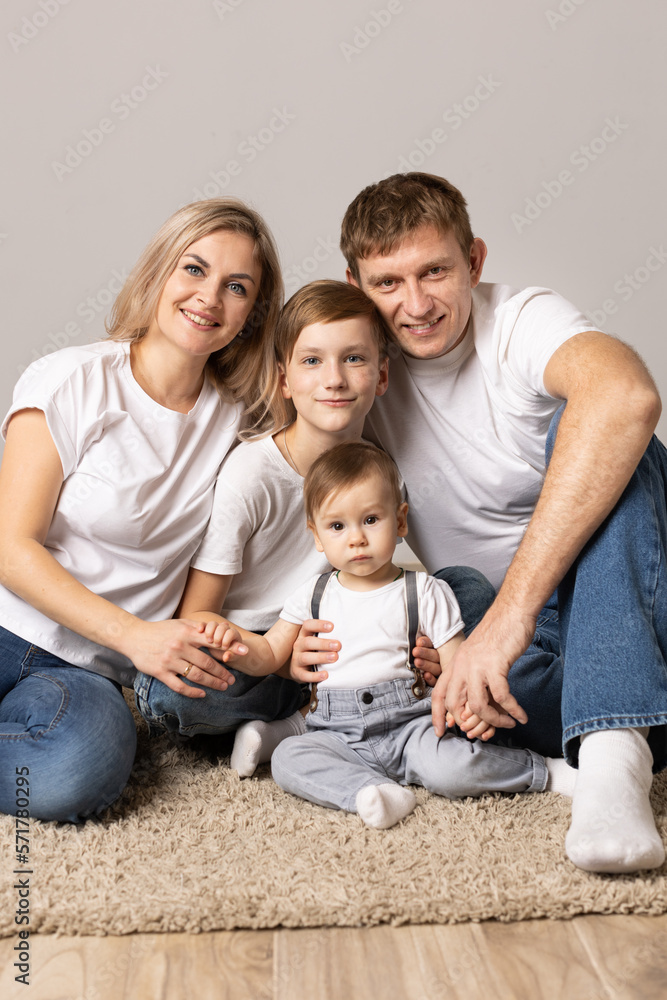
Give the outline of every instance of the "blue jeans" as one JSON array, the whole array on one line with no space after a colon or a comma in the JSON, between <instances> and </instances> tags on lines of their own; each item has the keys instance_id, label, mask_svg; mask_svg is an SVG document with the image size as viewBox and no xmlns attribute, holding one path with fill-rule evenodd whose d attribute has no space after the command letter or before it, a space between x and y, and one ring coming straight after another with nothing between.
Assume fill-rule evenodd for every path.
<instances>
[{"instance_id":1,"label":"blue jeans","mask_svg":"<svg viewBox=\"0 0 667 1000\"><path fill-rule=\"evenodd\" d=\"M30 816L40 819L79 822L102 811L120 795L130 775L136 748L136 729L133 717L118 686L109 679L68 663L0 627L0 811L14 815L16 808L17 776L28 770Z\"/></svg>"},{"instance_id":2,"label":"blue jeans","mask_svg":"<svg viewBox=\"0 0 667 1000\"><path fill-rule=\"evenodd\" d=\"M510 689L529 716L528 723L511 730L499 730L493 742L529 747L546 756L556 756L562 751L570 764L577 765L579 736L590 731L650 726L649 743L654 756L655 772L667 764L667 448L654 436L615 508L591 538L539 616L533 643L509 672ZM552 420L546 447L547 463L551 455L563 406Z\"/></svg>"},{"instance_id":3,"label":"blue jeans","mask_svg":"<svg viewBox=\"0 0 667 1000\"><path fill-rule=\"evenodd\" d=\"M288 738L279 745L272 756L272 774L277 784L285 790L320 805L355 812L357 794L364 786L393 783L420 785L433 793L452 798L475 797L494 790L509 793L542 791L548 779L544 758L530 750L497 746L448 734L440 740L435 734L431 719L431 699L427 697L418 702L411 690L412 680L396 680L353 690L319 689L317 710L307 716L307 731L304 735Z\"/></svg>"},{"instance_id":4,"label":"blue jeans","mask_svg":"<svg viewBox=\"0 0 667 1000\"><path fill-rule=\"evenodd\" d=\"M137 707L148 724L151 735L169 732L185 737L200 735L216 735L233 732L248 720L272 721L290 716L304 704L305 697L301 685L293 681L272 675L264 677L253 677L229 667L236 680L226 691L205 688L206 698L193 699L177 693L158 680L138 671L135 681L135 691ZM190 686L200 687L187 681Z\"/></svg>"}]
</instances>

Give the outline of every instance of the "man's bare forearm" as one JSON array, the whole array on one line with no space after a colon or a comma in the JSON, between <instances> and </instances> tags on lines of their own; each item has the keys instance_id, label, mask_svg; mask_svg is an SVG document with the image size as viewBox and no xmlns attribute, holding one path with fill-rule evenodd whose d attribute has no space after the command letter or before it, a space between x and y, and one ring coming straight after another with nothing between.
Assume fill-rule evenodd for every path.
<instances>
[{"instance_id":1,"label":"man's bare forearm","mask_svg":"<svg viewBox=\"0 0 667 1000\"><path fill-rule=\"evenodd\" d=\"M611 380L596 386L594 377L584 378L573 387L558 428L553 453L540 497L523 539L510 566L491 612L491 617L498 615L536 616L590 538L618 502L649 442L660 415L660 400L650 376L640 364L632 366L626 377L622 372L613 372ZM613 360L620 363L623 357L618 357L614 347Z\"/></svg>"}]
</instances>

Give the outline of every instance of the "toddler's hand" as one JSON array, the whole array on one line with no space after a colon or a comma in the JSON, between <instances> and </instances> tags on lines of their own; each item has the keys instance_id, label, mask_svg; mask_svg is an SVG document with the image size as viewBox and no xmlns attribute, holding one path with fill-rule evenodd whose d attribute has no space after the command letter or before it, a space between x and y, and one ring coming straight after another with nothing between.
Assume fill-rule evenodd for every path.
<instances>
[{"instance_id":1,"label":"toddler's hand","mask_svg":"<svg viewBox=\"0 0 667 1000\"><path fill-rule=\"evenodd\" d=\"M468 739L479 738L485 741L491 738L495 733L495 727L486 722L477 715L473 713L467 701L461 715L461 730L465 732ZM448 720L447 724L449 725L450 714L448 712Z\"/></svg>"},{"instance_id":2,"label":"toddler's hand","mask_svg":"<svg viewBox=\"0 0 667 1000\"><path fill-rule=\"evenodd\" d=\"M236 656L243 656L247 654L248 648L242 641L240 633L227 622L209 621L200 625L208 646L224 651L222 657L216 657L226 663L231 661Z\"/></svg>"}]
</instances>

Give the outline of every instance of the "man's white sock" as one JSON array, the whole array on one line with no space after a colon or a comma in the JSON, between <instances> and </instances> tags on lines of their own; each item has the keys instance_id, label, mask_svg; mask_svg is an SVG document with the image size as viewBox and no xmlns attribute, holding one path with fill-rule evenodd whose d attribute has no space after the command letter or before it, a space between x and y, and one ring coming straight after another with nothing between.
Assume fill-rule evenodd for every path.
<instances>
[{"instance_id":1,"label":"man's white sock","mask_svg":"<svg viewBox=\"0 0 667 1000\"><path fill-rule=\"evenodd\" d=\"M577 866L588 871L620 873L658 867L665 861L665 849L656 827L649 799L652 777L652 755L646 739L647 730L633 729L616 729L586 733L581 739L579 766L572 807L572 822L565 841L567 857Z\"/></svg>"},{"instance_id":2,"label":"man's white sock","mask_svg":"<svg viewBox=\"0 0 667 1000\"><path fill-rule=\"evenodd\" d=\"M356 810L366 825L378 829L386 829L394 825L413 811L416 805L416 797L410 788L393 783L388 783L380 785L368 785L361 789L356 796Z\"/></svg>"},{"instance_id":3,"label":"man's white sock","mask_svg":"<svg viewBox=\"0 0 667 1000\"><path fill-rule=\"evenodd\" d=\"M290 717L269 723L255 720L246 723L237 730L231 757L230 766L237 771L240 777L247 777L253 774L258 764L268 762L277 746L288 737L303 734L306 729L304 717L299 710Z\"/></svg>"},{"instance_id":4,"label":"man's white sock","mask_svg":"<svg viewBox=\"0 0 667 1000\"><path fill-rule=\"evenodd\" d=\"M569 765L563 758L550 758L546 757L545 761L548 773L547 783L545 787L545 791L551 791L565 796L572 797L577 776L577 770Z\"/></svg>"}]
</instances>

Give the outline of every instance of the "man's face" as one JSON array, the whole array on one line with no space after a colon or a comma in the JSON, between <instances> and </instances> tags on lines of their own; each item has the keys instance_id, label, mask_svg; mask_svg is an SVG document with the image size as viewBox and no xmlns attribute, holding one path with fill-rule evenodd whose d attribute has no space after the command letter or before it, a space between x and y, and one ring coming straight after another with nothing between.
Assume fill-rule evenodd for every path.
<instances>
[{"instance_id":1,"label":"man's face","mask_svg":"<svg viewBox=\"0 0 667 1000\"><path fill-rule=\"evenodd\" d=\"M452 232L442 234L434 226L426 225L413 231L387 255L374 254L359 261L360 282L356 282L348 269L348 280L358 285L372 299L387 322L397 342L405 353L418 359L430 359L446 354L460 342L466 330L471 310L471 290L479 283L487 248L481 239L475 239L467 260Z\"/></svg>"}]
</instances>

